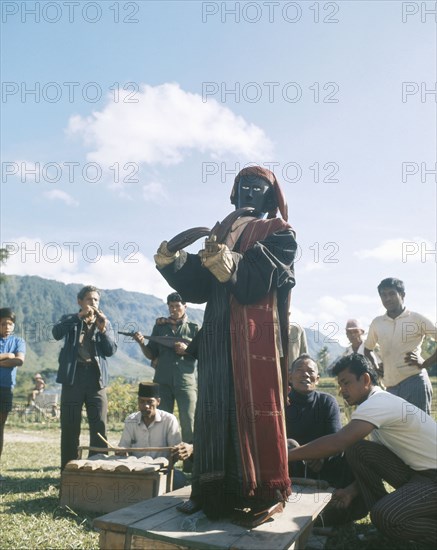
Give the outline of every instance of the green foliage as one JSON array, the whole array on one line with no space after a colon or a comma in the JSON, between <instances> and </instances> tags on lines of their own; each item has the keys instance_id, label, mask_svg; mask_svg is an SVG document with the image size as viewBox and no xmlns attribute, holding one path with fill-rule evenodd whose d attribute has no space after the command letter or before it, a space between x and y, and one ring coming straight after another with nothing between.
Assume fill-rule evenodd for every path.
<instances>
[{"instance_id":1,"label":"green foliage","mask_svg":"<svg viewBox=\"0 0 437 550\"><path fill-rule=\"evenodd\" d=\"M322 327L329 331L327 335L319 328L315 330L311 328L304 328L305 331L309 355L317 360L318 356L322 349L326 349L329 354L330 362L334 361L343 354L345 348L339 344L337 334L338 330L332 332L332 328L329 323L322 326ZM324 371L320 371L321 376L325 375ZM314 324L318 327L318 322Z\"/></svg>"},{"instance_id":2,"label":"green foliage","mask_svg":"<svg viewBox=\"0 0 437 550\"><path fill-rule=\"evenodd\" d=\"M426 359L432 355L436 349L437 347L437 342L429 337L425 337L424 341L422 345L422 356ZM433 363L435 364L429 369L429 373L432 377L437 375L437 363Z\"/></svg>"},{"instance_id":3,"label":"green foliage","mask_svg":"<svg viewBox=\"0 0 437 550\"><path fill-rule=\"evenodd\" d=\"M0 266L6 263L9 253L7 249L5 248L0 248ZM0 273L0 282L1 282L5 281L6 277L4 274Z\"/></svg>"},{"instance_id":4,"label":"green foliage","mask_svg":"<svg viewBox=\"0 0 437 550\"><path fill-rule=\"evenodd\" d=\"M330 354L327 346L326 345L322 347L322 348L317 355L317 362L319 369L320 375L325 374L329 365L330 359Z\"/></svg>"},{"instance_id":5,"label":"green foliage","mask_svg":"<svg viewBox=\"0 0 437 550\"><path fill-rule=\"evenodd\" d=\"M138 389L137 385L126 383L123 378L119 377L115 381L111 383L107 390L108 396L108 414L112 422L123 421L127 415L137 411L138 409Z\"/></svg>"},{"instance_id":6,"label":"green foliage","mask_svg":"<svg viewBox=\"0 0 437 550\"><path fill-rule=\"evenodd\" d=\"M7 258L9 257L9 253L7 249L5 248L0 248L0 264L2 264L6 263Z\"/></svg>"}]
</instances>

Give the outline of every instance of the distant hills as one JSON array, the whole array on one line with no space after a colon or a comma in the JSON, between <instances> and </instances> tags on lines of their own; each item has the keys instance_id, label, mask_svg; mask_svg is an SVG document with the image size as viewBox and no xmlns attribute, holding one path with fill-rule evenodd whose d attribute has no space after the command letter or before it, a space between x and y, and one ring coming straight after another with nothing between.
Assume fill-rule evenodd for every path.
<instances>
[{"instance_id":1,"label":"distant hills","mask_svg":"<svg viewBox=\"0 0 437 550\"><path fill-rule=\"evenodd\" d=\"M34 276L22 276L10 275L3 278L0 287L0 301L1 307L11 306L17 313L17 321L16 334L23 337L27 344L27 353L25 366L18 376L29 380L32 374L42 371L49 382L54 382L58 356L61 343L54 341L51 332L53 324L58 321L63 314L78 311L77 293L83 285L79 284L67 284ZM161 299L142 293L117 290L103 290L100 305L116 330L129 331L139 331L149 335L157 317L168 315L167 306ZM112 377L122 376L131 381L152 379L153 371L148 360L144 357L137 343L128 337L120 336L118 352L110 359L110 372ZM322 334L311 329L305 329L310 353L315 359L324 345L331 362L345 350L338 343L332 342ZM188 307L189 320L202 324L204 310Z\"/></svg>"}]
</instances>

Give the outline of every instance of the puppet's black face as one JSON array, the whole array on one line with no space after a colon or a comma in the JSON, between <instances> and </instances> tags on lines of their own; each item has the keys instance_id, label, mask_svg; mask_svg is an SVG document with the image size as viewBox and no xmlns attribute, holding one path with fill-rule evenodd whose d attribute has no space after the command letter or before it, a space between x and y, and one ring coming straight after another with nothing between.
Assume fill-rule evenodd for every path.
<instances>
[{"instance_id":1,"label":"puppet's black face","mask_svg":"<svg viewBox=\"0 0 437 550\"><path fill-rule=\"evenodd\" d=\"M242 176L238 183L238 193L237 208L250 207L254 208L256 215L260 215L269 211L272 206L272 188L263 178L256 176Z\"/></svg>"}]
</instances>

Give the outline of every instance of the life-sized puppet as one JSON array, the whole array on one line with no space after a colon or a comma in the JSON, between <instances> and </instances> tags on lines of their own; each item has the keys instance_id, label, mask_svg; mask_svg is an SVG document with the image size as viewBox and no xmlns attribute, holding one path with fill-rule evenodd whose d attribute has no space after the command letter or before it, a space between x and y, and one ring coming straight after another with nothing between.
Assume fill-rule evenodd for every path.
<instances>
[{"instance_id":1,"label":"life-sized puppet","mask_svg":"<svg viewBox=\"0 0 437 550\"><path fill-rule=\"evenodd\" d=\"M196 254L189 254L182 250L173 255L168 251L164 240L155 256L157 267L170 285L192 303L207 303L202 328L192 345L193 351L198 357L198 399L195 418L193 487L191 497L182 511L189 513L201 508L210 519L229 516L239 509L248 507L258 517L278 503L282 503L290 493L284 413L284 401L287 390L287 359L289 302L290 292L295 283L293 265L296 249L295 233L287 222L287 207L285 199L274 174L262 167L250 167L242 170L236 177L230 200L238 208L253 207L251 214L240 218L234 223L223 245L206 240L205 249ZM276 217L278 209L283 219Z\"/></svg>"}]
</instances>

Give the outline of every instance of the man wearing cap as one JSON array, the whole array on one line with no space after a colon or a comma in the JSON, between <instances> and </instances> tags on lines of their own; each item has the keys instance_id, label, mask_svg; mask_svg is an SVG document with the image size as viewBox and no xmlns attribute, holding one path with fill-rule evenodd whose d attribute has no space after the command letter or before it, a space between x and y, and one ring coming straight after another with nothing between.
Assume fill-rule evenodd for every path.
<instances>
[{"instance_id":1,"label":"man wearing cap","mask_svg":"<svg viewBox=\"0 0 437 550\"><path fill-rule=\"evenodd\" d=\"M353 353L358 353L364 356L364 340L363 336L365 333L365 331L360 325L356 319L349 319L346 324L345 332L350 344L343 355L345 356L350 355Z\"/></svg>"},{"instance_id":2,"label":"man wearing cap","mask_svg":"<svg viewBox=\"0 0 437 550\"><path fill-rule=\"evenodd\" d=\"M154 382L158 383L160 387L160 409L173 414L175 401L177 402L182 433L184 441L193 443L194 418L197 396L197 384L195 376L196 359L185 351L188 346L183 342L177 342L173 349L151 341L146 345L143 335L137 332L134 337L139 344L143 353L147 358L152 360L152 364L155 368ZM169 318L158 318L152 332L152 336L167 336L192 341L199 329L197 323L189 322L186 312L186 303L178 292L173 292L166 298L169 311Z\"/></svg>"},{"instance_id":3,"label":"man wearing cap","mask_svg":"<svg viewBox=\"0 0 437 550\"><path fill-rule=\"evenodd\" d=\"M266 520L274 510L278 511L290 491L284 411L287 392L289 294L295 283L293 265L296 249L295 233L287 221L287 207L284 195L274 174L259 166L244 168L235 179L230 201L238 208L253 207L251 214L236 220L221 244L209 238L200 254L188 254L184 250L170 254L164 240L155 256L155 263L165 279L189 301L195 303L207 302L203 325L196 342L199 366L199 394L195 417L193 485L191 499L181 511L189 513L201 508L210 519L230 516L237 510L252 510L247 516L247 526L254 526ZM238 512L237 522L245 522L244 515ZM278 209L282 217L277 217Z\"/></svg>"},{"instance_id":4,"label":"man wearing cap","mask_svg":"<svg viewBox=\"0 0 437 550\"><path fill-rule=\"evenodd\" d=\"M350 344L342 355L341 357L346 357L356 353L364 356L364 337L365 331L356 319L349 319L346 324L345 331ZM354 407L349 405L344 399L343 401L343 409L347 420L351 420L351 415ZM335 362L330 368L330 372L335 365ZM375 364L377 364L376 355L375 357ZM339 396L341 393L338 389Z\"/></svg>"},{"instance_id":5,"label":"man wearing cap","mask_svg":"<svg viewBox=\"0 0 437 550\"><path fill-rule=\"evenodd\" d=\"M371 361L374 367L377 368L372 352L378 342L383 366L383 381L388 392L401 397L429 414L431 414L432 388L427 369L432 366L436 359L436 352L425 361L421 355L421 345L426 335L436 340L436 328L429 319L420 314L407 310L404 305L405 289L403 281L395 278L385 278L378 286L378 292L386 311L384 315L376 317L371 323L365 344L365 354Z\"/></svg>"},{"instance_id":6,"label":"man wearing cap","mask_svg":"<svg viewBox=\"0 0 437 550\"><path fill-rule=\"evenodd\" d=\"M157 447L173 447L173 459L184 459L189 457L192 453L193 446L182 442L181 434L178 422L174 415L159 408L160 404L160 385L155 383L140 383L138 390L138 405L139 411L131 414L126 418L122 435L118 447L130 448ZM163 455L158 451L152 451L146 454L154 458ZM145 452L137 452L133 451L132 456L144 456ZM175 488L185 485L175 482Z\"/></svg>"}]
</instances>

